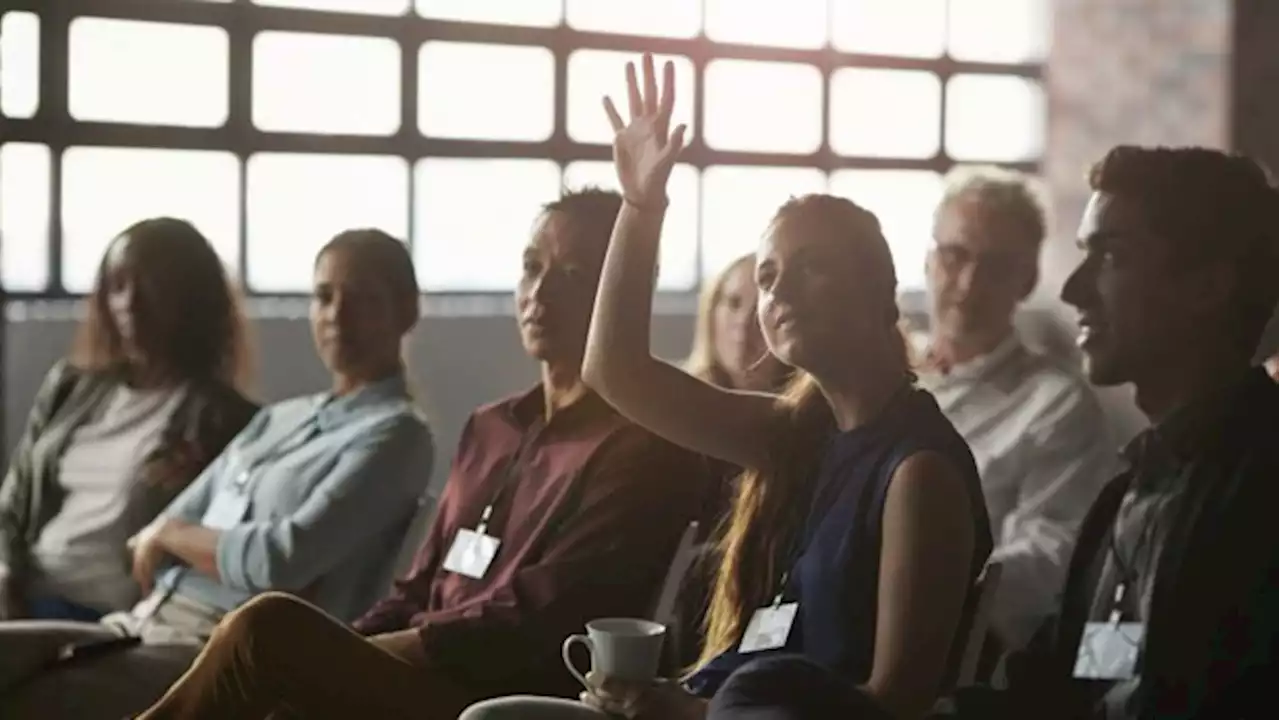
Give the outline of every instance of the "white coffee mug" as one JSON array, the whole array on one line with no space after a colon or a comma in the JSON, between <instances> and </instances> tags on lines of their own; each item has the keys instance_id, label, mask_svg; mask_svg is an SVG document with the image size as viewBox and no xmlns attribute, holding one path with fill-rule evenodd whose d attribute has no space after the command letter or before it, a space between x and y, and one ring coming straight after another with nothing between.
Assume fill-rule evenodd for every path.
<instances>
[{"instance_id":1,"label":"white coffee mug","mask_svg":"<svg viewBox=\"0 0 1280 720\"><path fill-rule=\"evenodd\" d=\"M592 670L603 676L638 682L647 682L655 679L659 670L666 630L664 625L650 620L622 618L605 618L591 621L586 624L587 634L570 635L562 645L562 657L566 668L588 691L594 690L587 681L585 675L573 664L571 650L575 644L583 644L590 653Z\"/></svg>"}]
</instances>

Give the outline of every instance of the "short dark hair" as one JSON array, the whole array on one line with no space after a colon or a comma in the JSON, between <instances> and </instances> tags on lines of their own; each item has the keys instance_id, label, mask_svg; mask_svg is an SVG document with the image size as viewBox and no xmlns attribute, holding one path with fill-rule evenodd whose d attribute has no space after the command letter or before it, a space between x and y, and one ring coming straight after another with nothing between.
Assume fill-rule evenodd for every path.
<instances>
[{"instance_id":1,"label":"short dark hair","mask_svg":"<svg viewBox=\"0 0 1280 720\"><path fill-rule=\"evenodd\" d=\"M1116 195L1135 203L1146 219L1150 229L1170 243L1174 261L1186 267L1213 262L1230 263L1235 273L1230 323L1237 340L1252 351L1277 304L1277 267L1279 238L1276 224L1277 190L1273 179L1261 165L1246 156L1205 148L1142 147L1123 145L1115 147L1089 171L1090 189Z\"/></svg>"},{"instance_id":2,"label":"short dark hair","mask_svg":"<svg viewBox=\"0 0 1280 720\"><path fill-rule=\"evenodd\" d=\"M559 197L543 206L542 214L554 212L562 213L569 217L587 237L600 243L602 249L606 247L618 214L622 206L622 196L617 192L594 186L586 186L575 189L563 188Z\"/></svg>"}]
</instances>

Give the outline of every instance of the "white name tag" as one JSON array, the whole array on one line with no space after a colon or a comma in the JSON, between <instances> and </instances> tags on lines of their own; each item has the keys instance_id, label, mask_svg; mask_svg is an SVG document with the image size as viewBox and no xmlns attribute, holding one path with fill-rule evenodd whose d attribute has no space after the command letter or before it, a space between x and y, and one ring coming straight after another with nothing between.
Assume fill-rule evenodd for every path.
<instances>
[{"instance_id":1,"label":"white name tag","mask_svg":"<svg viewBox=\"0 0 1280 720\"><path fill-rule=\"evenodd\" d=\"M760 608L754 613L748 625L739 648L739 652L746 653L782 648L786 643L798 610L798 602L791 602Z\"/></svg>"},{"instance_id":2,"label":"white name tag","mask_svg":"<svg viewBox=\"0 0 1280 720\"><path fill-rule=\"evenodd\" d=\"M201 520L201 524L209 528L219 530L226 530L240 523L246 515L249 507L249 498L246 494L231 488L225 488L217 492Z\"/></svg>"},{"instance_id":3,"label":"white name tag","mask_svg":"<svg viewBox=\"0 0 1280 720\"><path fill-rule=\"evenodd\" d=\"M501 542L498 538L484 534L483 530L460 529L442 565L445 570L476 579L483 578L496 555Z\"/></svg>"},{"instance_id":4,"label":"white name tag","mask_svg":"<svg viewBox=\"0 0 1280 720\"><path fill-rule=\"evenodd\" d=\"M1079 647L1073 677L1081 679L1124 680L1134 678L1144 634L1144 624L1139 622L1087 622Z\"/></svg>"}]
</instances>

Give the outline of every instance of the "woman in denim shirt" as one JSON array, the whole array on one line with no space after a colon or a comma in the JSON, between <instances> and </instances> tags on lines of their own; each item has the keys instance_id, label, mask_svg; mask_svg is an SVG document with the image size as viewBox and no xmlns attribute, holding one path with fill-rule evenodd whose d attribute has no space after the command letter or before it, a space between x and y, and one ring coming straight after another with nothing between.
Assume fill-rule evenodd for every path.
<instances>
[{"instance_id":1,"label":"woman in denim shirt","mask_svg":"<svg viewBox=\"0 0 1280 720\"><path fill-rule=\"evenodd\" d=\"M137 713L156 699L190 664L223 615L260 591L283 590L301 596L338 618L350 620L364 611L389 582L396 553L430 478L433 449L429 430L410 398L401 357L402 339L418 321L418 287L410 256L402 243L375 229L342 232L321 250L316 263L310 320L318 354L334 378L331 392L281 402L264 409L210 466L159 517L132 540L133 575L150 593L129 612L109 615L99 624L31 623L0 625L0 717L116 718ZM69 645L83 649L96 643L116 644L90 664L50 660Z\"/></svg>"}]
</instances>

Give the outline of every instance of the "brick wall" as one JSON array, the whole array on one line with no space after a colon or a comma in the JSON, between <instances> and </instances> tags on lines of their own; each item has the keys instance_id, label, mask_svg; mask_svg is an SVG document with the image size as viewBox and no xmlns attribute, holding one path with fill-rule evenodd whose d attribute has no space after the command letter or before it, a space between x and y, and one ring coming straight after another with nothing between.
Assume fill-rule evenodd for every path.
<instances>
[{"instance_id":1,"label":"brick wall","mask_svg":"<svg viewBox=\"0 0 1280 720\"><path fill-rule=\"evenodd\" d=\"M1073 244L1077 222L1088 196L1083 173L1115 143L1226 146L1230 143L1230 97L1232 26L1231 0L1055 0L1053 33L1046 80L1050 108L1044 169L1052 206L1051 237L1047 244L1042 292L1056 295L1064 278L1078 259ZM1274 143L1275 123L1272 119L1271 130Z\"/></svg>"}]
</instances>

